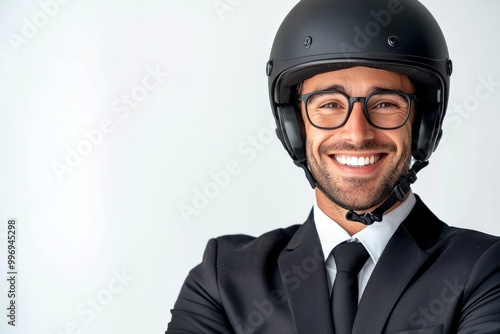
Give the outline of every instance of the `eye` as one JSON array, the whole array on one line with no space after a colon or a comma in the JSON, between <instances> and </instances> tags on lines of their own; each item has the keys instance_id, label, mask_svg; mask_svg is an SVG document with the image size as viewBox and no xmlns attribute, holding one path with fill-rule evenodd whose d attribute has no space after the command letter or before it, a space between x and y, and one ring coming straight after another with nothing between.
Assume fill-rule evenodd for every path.
<instances>
[{"instance_id":1,"label":"eye","mask_svg":"<svg viewBox=\"0 0 500 334\"><path fill-rule=\"evenodd\" d=\"M331 102L324 104L319 107L323 108L342 108L342 107L339 103L335 102Z\"/></svg>"},{"instance_id":2,"label":"eye","mask_svg":"<svg viewBox=\"0 0 500 334\"><path fill-rule=\"evenodd\" d=\"M397 108L398 106L398 105L392 102L384 101L382 102L380 102L373 106L375 108L383 108L381 109L388 108Z\"/></svg>"},{"instance_id":3,"label":"eye","mask_svg":"<svg viewBox=\"0 0 500 334\"><path fill-rule=\"evenodd\" d=\"M342 112L347 108L348 102L344 96L336 92L318 92L310 97L308 101L308 105L309 111L326 112L330 113L333 112Z\"/></svg>"},{"instance_id":4,"label":"eye","mask_svg":"<svg viewBox=\"0 0 500 334\"><path fill-rule=\"evenodd\" d=\"M367 102L368 109L373 111L377 110L382 111L393 111L401 109L405 109L408 105L408 101L403 95L396 93L382 93L380 94L376 94L371 96Z\"/></svg>"}]
</instances>

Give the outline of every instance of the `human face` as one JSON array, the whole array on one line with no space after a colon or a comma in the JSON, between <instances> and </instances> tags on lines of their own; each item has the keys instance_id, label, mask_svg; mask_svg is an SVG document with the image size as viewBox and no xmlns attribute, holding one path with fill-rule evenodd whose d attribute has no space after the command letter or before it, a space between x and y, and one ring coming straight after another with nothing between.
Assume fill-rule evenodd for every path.
<instances>
[{"instance_id":1,"label":"human face","mask_svg":"<svg viewBox=\"0 0 500 334\"><path fill-rule=\"evenodd\" d=\"M370 125L364 115L361 103L354 103L351 114L346 124L335 130L324 130L314 127L307 120L304 102L301 102L302 117L305 121L307 159L312 172L328 197L336 204L347 210L368 210L383 202L390 194L399 177L408 169L411 157L411 121L413 117L400 128L391 130L381 130ZM335 86L348 96L355 97L363 97L379 90L390 90L414 93L414 87L407 76L382 70L363 67L352 68L319 74L303 82L301 95Z\"/></svg>"}]
</instances>

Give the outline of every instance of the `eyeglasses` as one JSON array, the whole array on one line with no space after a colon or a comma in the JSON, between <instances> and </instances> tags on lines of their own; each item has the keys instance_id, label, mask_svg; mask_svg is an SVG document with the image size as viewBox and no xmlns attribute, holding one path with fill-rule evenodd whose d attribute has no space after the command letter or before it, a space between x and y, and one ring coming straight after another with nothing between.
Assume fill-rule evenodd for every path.
<instances>
[{"instance_id":1,"label":"eyeglasses","mask_svg":"<svg viewBox=\"0 0 500 334\"><path fill-rule=\"evenodd\" d=\"M310 123L317 128L328 130L340 128L345 125L352 111L354 102L361 102L364 114L369 124L379 129L390 130L400 128L406 123L409 118L412 100L416 100L416 95L397 91L379 91L372 93L365 97L351 97L340 91L328 90L326 91L318 91L307 94L300 95L299 100L304 101L306 108L306 113Z\"/></svg>"}]
</instances>

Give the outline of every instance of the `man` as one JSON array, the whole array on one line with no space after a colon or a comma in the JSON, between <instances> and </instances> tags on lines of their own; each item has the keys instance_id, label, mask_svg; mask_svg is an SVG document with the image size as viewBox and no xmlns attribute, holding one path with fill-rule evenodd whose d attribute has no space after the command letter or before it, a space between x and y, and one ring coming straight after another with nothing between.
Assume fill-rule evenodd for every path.
<instances>
[{"instance_id":1,"label":"man","mask_svg":"<svg viewBox=\"0 0 500 334\"><path fill-rule=\"evenodd\" d=\"M220 237L209 242L202 263L190 272L173 310L167 333L500 333L500 239L477 232L451 227L440 221L409 188L418 171L424 167L438 144L442 133L441 127L447 104L452 66L441 30L431 14L417 0L301 0L285 19L276 36L267 67L272 108L277 124L277 134L296 165L303 169L316 194L316 204L305 224L273 231L256 238L241 235ZM359 252L354 269L343 268Z\"/></svg>"}]
</instances>

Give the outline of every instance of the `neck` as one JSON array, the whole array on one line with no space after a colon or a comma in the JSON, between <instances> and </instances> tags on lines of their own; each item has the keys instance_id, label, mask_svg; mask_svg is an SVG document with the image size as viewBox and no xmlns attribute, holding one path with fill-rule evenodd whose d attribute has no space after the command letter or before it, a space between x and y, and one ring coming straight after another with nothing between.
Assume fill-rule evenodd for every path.
<instances>
[{"instance_id":1,"label":"neck","mask_svg":"<svg viewBox=\"0 0 500 334\"><path fill-rule=\"evenodd\" d=\"M349 210L343 208L339 206L334 203L317 188L315 189L316 199L319 208L330 218L340 225L348 234L352 236L368 226L358 222L354 222L346 219L346 214ZM386 214L398 207L402 202L398 201L388 210L383 214ZM371 212L381 204L381 202L373 207L368 209L364 211L355 211L361 214L365 212ZM409 192L404 198L405 200L409 197Z\"/></svg>"}]
</instances>

